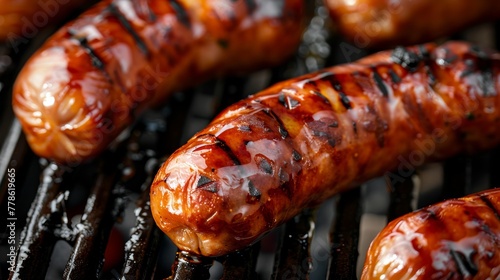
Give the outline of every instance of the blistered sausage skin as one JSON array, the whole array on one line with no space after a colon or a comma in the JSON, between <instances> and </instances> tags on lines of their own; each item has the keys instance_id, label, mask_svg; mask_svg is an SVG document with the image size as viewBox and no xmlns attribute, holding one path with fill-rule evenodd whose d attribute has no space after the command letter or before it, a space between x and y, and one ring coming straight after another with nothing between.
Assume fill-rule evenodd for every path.
<instances>
[{"instance_id":1,"label":"blistered sausage skin","mask_svg":"<svg viewBox=\"0 0 500 280\"><path fill-rule=\"evenodd\" d=\"M460 31L465 28L481 23L489 22L500 19L500 1L494 0L480 0L476 1L458 0L443 0L439 1L427 0L325 0L326 7L328 7L336 29L357 47L366 48L386 48L394 46L422 43L448 36Z\"/></svg>"},{"instance_id":2,"label":"blistered sausage skin","mask_svg":"<svg viewBox=\"0 0 500 280\"><path fill-rule=\"evenodd\" d=\"M10 43L17 44L15 41L19 40L22 42L33 37L43 28L51 24L57 24L71 13L76 11L85 6L88 1L82 0L48 0L44 1L36 0L0 0L0 41L5 41Z\"/></svg>"},{"instance_id":3,"label":"blistered sausage skin","mask_svg":"<svg viewBox=\"0 0 500 280\"><path fill-rule=\"evenodd\" d=\"M299 213L304 208L316 205L327 198L385 172L398 169L399 158L416 165L431 160L442 159L461 152L472 152L493 147L500 142L500 61L498 55L490 55L475 46L460 42L451 42L441 46L431 44L377 53L351 64L341 65L277 84L228 108L167 159L158 172L150 190L152 213L158 226L183 250L209 256L222 255L253 243L267 232Z\"/></svg>"},{"instance_id":4,"label":"blistered sausage skin","mask_svg":"<svg viewBox=\"0 0 500 280\"><path fill-rule=\"evenodd\" d=\"M492 189L457 199L448 200L422 209L393 220L382 230L372 242L368 251L361 279L365 280L372 279L404 280L409 279L415 280L434 279L466 279L470 280L499 279L500 275L500 189Z\"/></svg>"},{"instance_id":5,"label":"blistered sausage skin","mask_svg":"<svg viewBox=\"0 0 500 280\"><path fill-rule=\"evenodd\" d=\"M13 105L31 147L38 155L64 164L81 162L99 154L145 108L162 103L172 92L181 90L222 74L237 74L280 64L294 52L300 41L303 22L303 0L214 0L210 1L166 0L106 1L98 4L64 27L48 40L23 68L15 83Z\"/></svg>"}]
</instances>

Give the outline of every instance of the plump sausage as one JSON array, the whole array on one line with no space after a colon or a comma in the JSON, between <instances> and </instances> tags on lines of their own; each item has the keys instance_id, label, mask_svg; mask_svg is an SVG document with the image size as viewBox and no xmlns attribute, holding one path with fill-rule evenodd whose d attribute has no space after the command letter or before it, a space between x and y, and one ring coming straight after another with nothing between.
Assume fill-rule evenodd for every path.
<instances>
[{"instance_id":1,"label":"plump sausage","mask_svg":"<svg viewBox=\"0 0 500 280\"><path fill-rule=\"evenodd\" d=\"M155 0L115 1L107 0L100 3L60 30L44 44L40 50L28 61L17 78L13 92L14 111L21 122L30 145L38 155L64 164L81 162L98 154L145 108L163 102L172 92L186 88L209 78L228 73L235 74L280 64L294 52L300 41L303 22L303 0L219 0L207 1Z\"/></svg>"},{"instance_id":2,"label":"plump sausage","mask_svg":"<svg viewBox=\"0 0 500 280\"><path fill-rule=\"evenodd\" d=\"M500 19L500 1L494 0L480 0L476 1L458 0L444 0L440 1L426 0L325 0L326 7L328 7L336 29L359 48L385 48L398 45L404 45L422 43L450 35L472 25Z\"/></svg>"},{"instance_id":3,"label":"plump sausage","mask_svg":"<svg viewBox=\"0 0 500 280\"><path fill-rule=\"evenodd\" d=\"M34 37L40 30L52 24L56 24L67 17L71 13L76 11L85 6L90 1L80 0L42 0L0 0L0 41L4 42L8 42L15 45L23 42Z\"/></svg>"},{"instance_id":4,"label":"plump sausage","mask_svg":"<svg viewBox=\"0 0 500 280\"><path fill-rule=\"evenodd\" d=\"M150 191L152 213L158 225L181 249L208 256L221 255L251 244L264 234L297 214L304 208L316 205L327 198L361 182L390 170L397 170L401 161L417 165L429 160L440 159L462 152L490 148L500 142L500 62L498 54L490 55L475 46L460 42L450 42L441 46L430 44L381 52L365 58L355 63L338 66L277 84L226 109L209 126L198 133L168 159L159 170Z\"/></svg>"},{"instance_id":5,"label":"plump sausage","mask_svg":"<svg viewBox=\"0 0 500 280\"><path fill-rule=\"evenodd\" d=\"M457 199L453 199L430 206L396 219L391 222L379 233L370 246L361 279L393 279L401 280L410 279L414 280L435 279L500 279L500 189L492 189Z\"/></svg>"}]
</instances>

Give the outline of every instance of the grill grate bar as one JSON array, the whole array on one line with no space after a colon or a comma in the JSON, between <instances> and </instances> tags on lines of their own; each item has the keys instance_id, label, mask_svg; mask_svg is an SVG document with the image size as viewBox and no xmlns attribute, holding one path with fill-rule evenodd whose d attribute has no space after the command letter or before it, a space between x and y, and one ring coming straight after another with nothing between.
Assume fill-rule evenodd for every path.
<instances>
[{"instance_id":1,"label":"grill grate bar","mask_svg":"<svg viewBox=\"0 0 500 280\"><path fill-rule=\"evenodd\" d=\"M230 254L224 257L223 266L224 270L222 275L221 280L244 279L257 279L256 269L257 261L260 249L260 243L258 243L244 250Z\"/></svg>"},{"instance_id":2,"label":"grill grate bar","mask_svg":"<svg viewBox=\"0 0 500 280\"><path fill-rule=\"evenodd\" d=\"M314 230L314 214L312 210L306 210L285 224L284 231L280 241L281 243L279 247L280 248L276 255L274 271L272 278L276 280L281 279L287 279L291 278L296 279L308 279L308 276L311 269L310 246Z\"/></svg>"},{"instance_id":3,"label":"grill grate bar","mask_svg":"<svg viewBox=\"0 0 500 280\"><path fill-rule=\"evenodd\" d=\"M56 217L62 217L62 212L59 206L54 209L51 209L57 199L59 193L60 183L65 170L54 164L49 164L44 170L41 175L41 182L38 188L36 198L33 202L28 214L28 220L26 226L21 234L21 244L17 254L15 271L11 273L10 279L44 279L51 258L39 256L50 256L57 239L52 232L51 228L53 228Z\"/></svg>"},{"instance_id":4,"label":"grill grate bar","mask_svg":"<svg viewBox=\"0 0 500 280\"><path fill-rule=\"evenodd\" d=\"M390 202L387 215L387 220L391 221L396 218L413 211L412 203L413 197L414 184L412 179L415 173L413 170L411 174L400 181L391 182L390 176L386 176L386 180L388 188L390 192Z\"/></svg>"},{"instance_id":5,"label":"grill grate bar","mask_svg":"<svg viewBox=\"0 0 500 280\"><path fill-rule=\"evenodd\" d=\"M336 217L333 223L330 235L331 245L331 252L327 279L346 280L356 279L356 265L359 252L358 253L359 229L362 212L361 193L360 186L339 195L339 199L336 205Z\"/></svg>"},{"instance_id":6,"label":"grill grate bar","mask_svg":"<svg viewBox=\"0 0 500 280\"><path fill-rule=\"evenodd\" d=\"M500 148L495 148L497 149L492 150L490 154L489 170L488 171L489 176L488 180L489 182L489 186L492 188L496 188L500 187Z\"/></svg>"},{"instance_id":7,"label":"grill grate bar","mask_svg":"<svg viewBox=\"0 0 500 280\"><path fill-rule=\"evenodd\" d=\"M204 257L192 256L194 255L182 251L178 251L176 255L175 261L172 267L172 276L167 279L172 280L197 279L210 279L210 269L213 263L213 259Z\"/></svg>"},{"instance_id":8,"label":"grill grate bar","mask_svg":"<svg viewBox=\"0 0 500 280\"><path fill-rule=\"evenodd\" d=\"M158 255L161 232L156 226L150 211L149 192L147 188L143 193L139 200L135 211L136 219L136 224L131 231L130 237L125 246L126 250L125 261L122 272L122 279L152 279L155 269ZM149 177L144 184L145 185L152 181L152 176Z\"/></svg>"},{"instance_id":9,"label":"grill grate bar","mask_svg":"<svg viewBox=\"0 0 500 280\"><path fill-rule=\"evenodd\" d=\"M471 167L471 161L470 157L462 155L445 160L443 164L443 176L444 174L443 183L442 193L441 195L442 199L447 199L457 197L461 197L465 195L471 187L470 185L471 175L470 171Z\"/></svg>"},{"instance_id":10,"label":"grill grate bar","mask_svg":"<svg viewBox=\"0 0 500 280\"><path fill-rule=\"evenodd\" d=\"M114 213L119 215L120 211L113 211L114 207L123 208L119 205L114 205L117 201L119 204L121 200L116 199L120 186L116 184L119 179L118 173L114 168L109 169L105 166L117 166L116 159L116 155L105 157L110 160L103 161L103 168L99 169L105 171L100 174L87 201L81 221L76 227L78 231L72 253L65 269L63 279L92 279L99 278L104 262L104 252L108 238L113 224L117 217ZM100 261L88 262L88 256L96 257Z\"/></svg>"}]
</instances>

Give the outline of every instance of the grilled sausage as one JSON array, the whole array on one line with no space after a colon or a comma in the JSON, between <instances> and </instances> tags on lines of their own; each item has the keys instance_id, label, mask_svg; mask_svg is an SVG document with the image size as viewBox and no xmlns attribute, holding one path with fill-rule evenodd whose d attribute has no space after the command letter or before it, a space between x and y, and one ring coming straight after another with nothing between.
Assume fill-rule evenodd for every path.
<instances>
[{"instance_id":1,"label":"grilled sausage","mask_svg":"<svg viewBox=\"0 0 500 280\"><path fill-rule=\"evenodd\" d=\"M201 1L160 0L114 1L108 0L100 3L60 30L44 44L40 50L28 61L17 78L13 92L14 111L20 120L31 147L38 155L65 164L77 163L99 154L144 109L163 102L172 92L186 88L209 78L228 73L235 74L280 64L294 52L301 38L303 7L302 0L275 0L271 1L225 0Z\"/></svg>"},{"instance_id":2,"label":"grilled sausage","mask_svg":"<svg viewBox=\"0 0 500 280\"><path fill-rule=\"evenodd\" d=\"M481 0L477 1L457 0L444 0L440 1L422 0L325 0L325 4L329 9L331 17L338 31L358 47L367 48L385 48L398 45L404 45L421 43L447 36L473 25L500 19L500 2L496 0Z\"/></svg>"},{"instance_id":3,"label":"grilled sausage","mask_svg":"<svg viewBox=\"0 0 500 280\"><path fill-rule=\"evenodd\" d=\"M471 152L492 147L500 142L500 61L498 55L490 55L475 46L460 42L450 42L441 46L431 44L380 52L351 64L341 65L277 84L226 109L206 128L202 130L168 158L159 170L151 187L150 193L152 213L158 225L181 249L208 256L221 255L253 243L267 232L299 213L304 208L316 205L327 198L361 182L390 170L397 170L401 161L417 166L425 161L441 159L461 152Z\"/></svg>"},{"instance_id":4,"label":"grilled sausage","mask_svg":"<svg viewBox=\"0 0 500 280\"><path fill-rule=\"evenodd\" d=\"M17 45L16 40L22 41L33 37L43 28L51 24L56 24L73 12L86 5L88 1L80 0L49 0L45 1L33 0L4 0L0 2L1 7L0 12L0 41L6 41Z\"/></svg>"},{"instance_id":5,"label":"grilled sausage","mask_svg":"<svg viewBox=\"0 0 500 280\"><path fill-rule=\"evenodd\" d=\"M370 246L361 279L395 279L400 280L409 279L416 280L423 279L500 279L500 218L500 189L492 189L457 199L448 200L422 209L393 220L379 233Z\"/></svg>"}]
</instances>

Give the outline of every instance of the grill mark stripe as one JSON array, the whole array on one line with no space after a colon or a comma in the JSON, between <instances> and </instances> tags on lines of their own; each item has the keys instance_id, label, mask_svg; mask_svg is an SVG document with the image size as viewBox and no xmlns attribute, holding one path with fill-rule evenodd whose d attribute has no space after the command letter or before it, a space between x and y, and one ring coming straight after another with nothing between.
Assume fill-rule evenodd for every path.
<instances>
[{"instance_id":1,"label":"grill mark stripe","mask_svg":"<svg viewBox=\"0 0 500 280\"><path fill-rule=\"evenodd\" d=\"M237 157L234 153L227 145L225 142L216 136L215 135L211 135L215 138L215 144L224 151L233 162L236 165L241 165L241 163Z\"/></svg>"},{"instance_id":2,"label":"grill mark stripe","mask_svg":"<svg viewBox=\"0 0 500 280\"><path fill-rule=\"evenodd\" d=\"M242 166L240 161L234 153L225 142L216 136L212 134L202 134L204 135L199 135L199 138L204 137L213 137L215 140L215 144L224 151L233 162L235 165L239 167L240 172L242 172L244 167ZM261 195L261 193L255 186L251 180L249 180L248 183L249 191L249 195L257 199L260 199ZM208 189L209 192L212 189Z\"/></svg>"},{"instance_id":3,"label":"grill mark stripe","mask_svg":"<svg viewBox=\"0 0 500 280\"><path fill-rule=\"evenodd\" d=\"M443 49L445 53L445 58L444 56L443 62L448 65L449 65L455 62L458 58L458 56L452 52L451 52L449 48L445 47L441 48ZM438 63L439 65L439 62Z\"/></svg>"},{"instance_id":4,"label":"grill mark stripe","mask_svg":"<svg viewBox=\"0 0 500 280\"><path fill-rule=\"evenodd\" d=\"M469 50L478 57L476 62L480 72L481 78L482 76L481 88L483 92L483 96L496 96L495 86L495 82L493 80L493 75L492 64L490 59L488 59L488 55L479 47L473 44Z\"/></svg>"},{"instance_id":5,"label":"grill mark stripe","mask_svg":"<svg viewBox=\"0 0 500 280\"><path fill-rule=\"evenodd\" d=\"M282 92L279 93L278 99L279 103L288 109L293 109L299 105L299 102L291 97Z\"/></svg>"},{"instance_id":6,"label":"grill mark stripe","mask_svg":"<svg viewBox=\"0 0 500 280\"><path fill-rule=\"evenodd\" d=\"M476 265L470 261L472 260L468 260L466 256L462 253L452 249L450 249L450 254L457 267L457 272L462 276L472 276L476 274L477 274L478 270L475 266Z\"/></svg>"},{"instance_id":7,"label":"grill mark stripe","mask_svg":"<svg viewBox=\"0 0 500 280\"><path fill-rule=\"evenodd\" d=\"M257 199L260 199L261 195L262 195L260 191L256 188L252 181L249 181L248 184L249 192L250 196L251 196Z\"/></svg>"},{"instance_id":8,"label":"grill mark stripe","mask_svg":"<svg viewBox=\"0 0 500 280\"><path fill-rule=\"evenodd\" d=\"M132 37L136 42L139 48L144 55L148 56L150 52L147 46L140 36L138 34L133 28L131 23L129 21L121 12L116 6L113 2L108 6L107 10L108 8L109 13L116 17L120 23L124 28Z\"/></svg>"},{"instance_id":9,"label":"grill mark stripe","mask_svg":"<svg viewBox=\"0 0 500 280\"><path fill-rule=\"evenodd\" d=\"M425 67L427 75L428 75L428 82L432 88L435 85L437 80L433 72L433 69L431 65L426 65Z\"/></svg>"},{"instance_id":10,"label":"grill mark stripe","mask_svg":"<svg viewBox=\"0 0 500 280\"><path fill-rule=\"evenodd\" d=\"M90 56L93 66L94 66L105 73L105 64L103 60L97 55L95 51L88 43L88 39L84 37L80 37L76 36L76 32L73 30L69 30L69 33L72 37L73 38L78 41L82 48L84 48L88 55Z\"/></svg>"},{"instance_id":11,"label":"grill mark stripe","mask_svg":"<svg viewBox=\"0 0 500 280\"><path fill-rule=\"evenodd\" d=\"M302 157L298 151L294 150L292 152L292 157L295 161L299 161L302 160Z\"/></svg>"},{"instance_id":12,"label":"grill mark stripe","mask_svg":"<svg viewBox=\"0 0 500 280\"><path fill-rule=\"evenodd\" d=\"M388 72L390 76L393 83L398 84L401 82L401 77L400 77L395 73L393 69L389 69Z\"/></svg>"},{"instance_id":13,"label":"grill mark stripe","mask_svg":"<svg viewBox=\"0 0 500 280\"><path fill-rule=\"evenodd\" d=\"M210 183L214 181L209 178L205 176L201 175L198 181L197 187L200 187L208 183Z\"/></svg>"},{"instance_id":14,"label":"grill mark stripe","mask_svg":"<svg viewBox=\"0 0 500 280\"><path fill-rule=\"evenodd\" d=\"M443 223L436 214L433 210L429 209L424 209L423 211L428 213L427 219L431 219L436 221L440 223Z\"/></svg>"},{"instance_id":15,"label":"grill mark stripe","mask_svg":"<svg viewBox=\"0 0 500 280\"><path fill-rule=\"evenodd\" d=\"M400 65L411 72L417 71L416 70L422 58L418 55L412 51L404 47L400 46L394 49L391 54L391 60L395 63Z\"/></svg>"},{"instance_id":16,"label":"grill mark stripe","mask_svg":"<svg viewBox=\"0 0 500 280\"><path fill-rule=\"evenodd\" d=\"M481 195L480 198L484 203L484 204L492 210L496 218L500 221L500 214L498 210L496 209L494 205L489 198L485 195Z\"/></svg>"},{"instance_id":17,"label":"grill mark stripe","mask_svg":"<svg viewBox=\"0 0 500 280\"><path fill-rule=\"evenodd\" d=\"M275 120L278 124L278 130L282 138L283 139L284 139L288 136L288 132L285 128L282 121L270 108L267 108L263 110L264 113L268 115Z\"/></svg>"},{"instance_id":18,"label":"grill mark stripe","mask_svg":"<svg viewBox=\"0 0 500 280\"><path fill-rule=\"evenodd\" d=\"M430 54L428 49L424 46L426 45L421 44L419 45L418 46L418 50L419 54L422 59L426 59L425 60L430 58Z\"/></svg>"},{"instance_id":19,"label":"grill mark stripe","mask_svg":"<svg viewBox=\"0 0 500 280\"><path fill-rule=\"evenodd\" d=\"M146 13L148 13L148 17L151 22L156 22L157 20L157 16L154 12L151 5L146 4L146 8L148 12Z\"/></svg>"},{"instance_id":20,"label":"grill mark stripe","mask_svg":"<svg viewBox=\"0 0 500 280\"><path fill-rule=\"evenodd\" d=\"M315 91L317 90L313 91L313 93L321 98L325 103L329 105L330 103L330 102L325 95L324 95L319 91Z\"/></svg>"},{"instance_id":21,"label":"grill mark stripe","mask_svg":"<svg viewBox=\"0 0 500 280\"><path fill-rule=\"evenodd\" d=\"M259 162L259 169L263 171L264 173L272 175L273 173L273 168L271 164L266 158L262 158Z\"/></svg>"},{"instance_id":22,"label":"grill mark stripe","mask_svg":"<svg viewBox=\"0 0 500 280\"><path fill-rule=\"evenodd\" d=\"M464 62L465 66L466 66L464 70L462 72L460 76L460 78L463 78L468 76L474 73L474 61L471 59L465 59Z\"/></svg>"},{"instance_id":23,"label":"grill mark stripe","mask_svg":"<svg viewBox=\"0 0 500 280\"><path fill-rule=\"evenodd\" d=\"M217 183L209 178L205 176L201 175L199 181L198 179L197 188L200 189L211 192L212 193L216 193L217 191Z\"/></svg>"},{"instance_id":24,"label":"grill mark stripe","mask_svg":"<svg viewBox=\"0 0 500 280\"><path fill-rule=\"evenodd\" d=\"M191 24L190 20L189 15L186 10L182 5L181 3L180 3L176 0L171 0L169 1L177 16L177 17L182 24L189 28L191 28Z\"/></svg>"},{"instance_id":25,"label":"grill mark stripe","mask_svg":"<svg viewBox=\"0 0 500 280\"><path fill-rule=\"evenodd\" d=\"M347 95L342 91L342 87L339 81L332 76L330 78L330 82L335 90L337 91L340 97L341 102L344 107L349 110L350 109L352 109L351 103Z\"/></svg>"},{"instance_id":26,"label":"grill mark stripe","mask_svg":"<svg viewBox=\"0 0 500 280\"><path fill-rule=\"evenodd\" d=\"M471 259L467 259L467 257L461 253L450 247L451 243L448 247L452 259L456 264L457 269L457 273L461 275L461 276L474 275L477 273L477 269ZM429 209L423 210L428 213L427 220L431 219L436 222L444 226L444 222L439 218L433 210Z\"/></svg>"},{"instance_id":27,"label":"grill mark stripe","mask_svg":"<svg viewBox=\"0 0 500 280\"><path fill-rule=\"evenodd\" d=\"M249 13L253 13L255 10L257 6L256 2L254 1L256 0L244 0L244 2L249 12Z\"/></svg>"},{"instance_id":28,"label":"grill mark stripe","mask_svg":"<svg viewBox=\"0 0 500 280\"><path fill-rule=\"evenodd\" d=\"M383 96L387 98L389 94L387 87L379 73L375 70L377 69L371 69L373 70L372 73L373 73L372 77L374 80L377 86L381 92Z\"/></svg>"}]
</instances>

